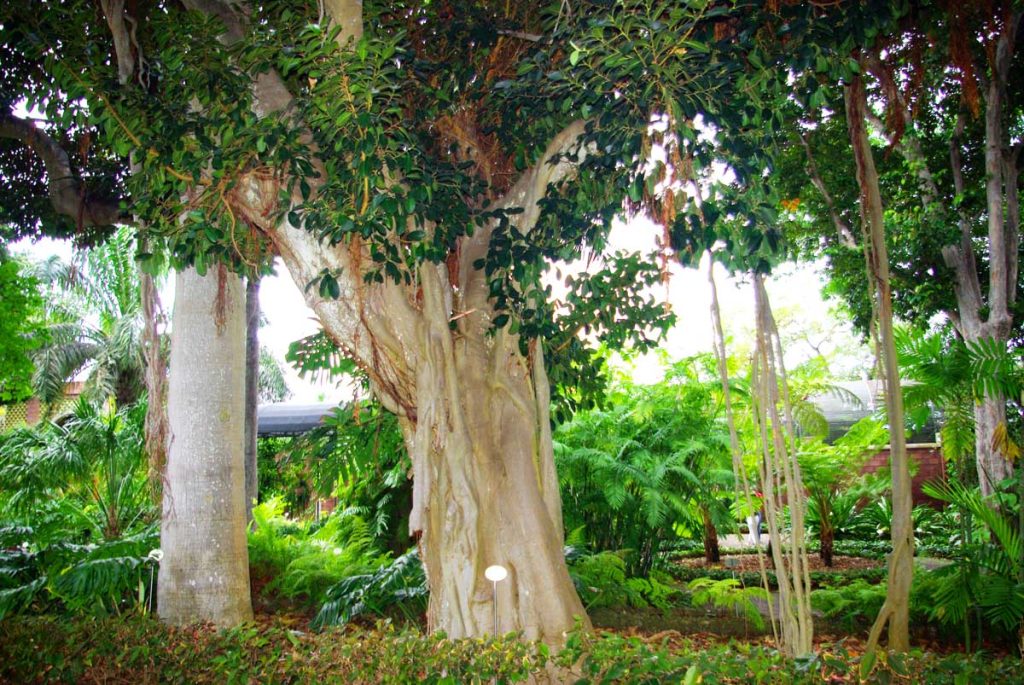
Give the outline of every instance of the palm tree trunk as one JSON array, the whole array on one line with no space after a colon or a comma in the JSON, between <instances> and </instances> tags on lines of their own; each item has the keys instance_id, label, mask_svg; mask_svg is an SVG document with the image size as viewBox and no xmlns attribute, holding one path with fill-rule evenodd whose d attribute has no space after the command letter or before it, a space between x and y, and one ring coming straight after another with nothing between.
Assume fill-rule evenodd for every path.
<instances>
[{"instance_id":1,"label":"palm tree trunk","mask_svg":"<svg viewBox=\"0 0 1024 685\"><path fill-rule=\"evenodd\" d=\"M702 507L701 512L703 520L704 529L703 542L705 555L705 559L708 564L720 562L720 554L718 534L711 517L710 513L706 507Z\"/></svg>"},{"instance_id":2,"label":"palm tree trunk","mask_svg":"<svg viewBox=\"0 0 1024 685\"><path fill-rule=\"evenodd\" d=\"M245 356L245 416L244 439L245 489L246 523L252 524L252 508L258 500L258 430L259 354L259 341L258 337L260 310L259 297L260 277L255 276L247 278L245 298L246 349Z\"/></svg>"},{"instance_id":3,"label":"palm tree trunk","mask_svg":"<svg viewBox=\"0 0 1024 685\"><path fill-rule=\"evenodd\" d=\"M244 308L240 279L222 266L202 277L191 267L177 275L173 320L168 409L170 436L161 525L162 560L159 571L158 596L159 617L172 624L189 624L206 620L224 628L252 619L245 523L243 446L244 330Z\"/></svg>"}]
</instances>

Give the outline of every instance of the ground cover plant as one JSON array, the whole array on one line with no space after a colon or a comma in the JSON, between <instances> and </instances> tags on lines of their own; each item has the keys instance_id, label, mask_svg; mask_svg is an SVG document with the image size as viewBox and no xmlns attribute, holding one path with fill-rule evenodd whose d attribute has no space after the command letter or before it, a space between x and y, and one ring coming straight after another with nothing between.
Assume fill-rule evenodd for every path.
<instances>
[{"instance_id":1,"label":"ground cover plant","mask_svg":"<svg viewBox=\"0 0 1024 685\"><path fill-rule=\"evenodd\" d=\"M1019 673L1019 660L988 655L940 655L916 650L906 655L880 655L862 681L860 643L822 643L816 656L795 662L762 645L686 638L674 633L651 636L573 633L564 652L554 653L510 635L494 640L450 640L438 633L428 635L383 624L374 628L334 629L312 634L281 623L263 622L221 631L205 626L173 628L145 616L122 620L55 620L51 618L21 618L0 623L0 680L23 682L243 683L252 682L327 683L450 683L525 682L530 675L544 676L553 672L576 683L859 683L923 682L932 683L981 683L1013 682Z\"/></svg>"}]
</instances>

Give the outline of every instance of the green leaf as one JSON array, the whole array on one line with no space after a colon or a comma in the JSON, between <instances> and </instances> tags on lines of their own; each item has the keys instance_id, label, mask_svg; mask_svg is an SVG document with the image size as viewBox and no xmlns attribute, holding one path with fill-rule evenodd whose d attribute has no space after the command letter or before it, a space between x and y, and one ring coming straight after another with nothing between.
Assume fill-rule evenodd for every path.
<instances>
[{"instance_id":1,"label":"green leaf","mask_svg":"<svg viewBox=\"0 0 1024 685\"><path fill-rule=\"evenodd\" d=\"M877 653L873 650L871 651L865 652L861 659L859 670L860 670L860 676L862 680L866 680L871 673L876 663Z\"/></svg>"}]
</instances>

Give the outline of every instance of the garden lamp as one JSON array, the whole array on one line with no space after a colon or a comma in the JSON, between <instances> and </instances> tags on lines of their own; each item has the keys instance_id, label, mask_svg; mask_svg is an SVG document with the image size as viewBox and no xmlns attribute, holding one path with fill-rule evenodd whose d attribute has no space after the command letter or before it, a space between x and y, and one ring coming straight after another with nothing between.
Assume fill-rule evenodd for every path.
<instances>
[{"instance_id":1,"label":"garden lamp","mask_svg":"<svg viewBox=\"0 0 1024 685\"><path fill-rule=\"evenodd\" d=\"M494 626L493 635L496 637L498 633L497 585L497 583L503 580L507 577L508 573L507 569L500 565L492 565L487 568L484 573L486 579L492 581L492 592L494 620Z\"/></svg>"}]
</instances>

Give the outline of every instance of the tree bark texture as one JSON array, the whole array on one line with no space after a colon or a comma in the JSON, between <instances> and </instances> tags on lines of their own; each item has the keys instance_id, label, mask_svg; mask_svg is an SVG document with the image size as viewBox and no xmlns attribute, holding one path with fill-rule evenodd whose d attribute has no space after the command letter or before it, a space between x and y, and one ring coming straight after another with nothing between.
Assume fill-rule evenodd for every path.
<instances>
[{"instance_id":1,"label":"tree bark texture","mask_svg":"<svg viewBox=\"0 0 1024 685\"><path fill-rule=\"evenodd\" d=\"M143 317L142 352L145 363L144 377L147 394L147 404L145 422L145 441L149 464L149 478L155 501L159 504L163 483L163 477L167 456L168 423L166 405L167 375L166 361L161 347L160 322L163 318L158 290L152 276L139 269L139 274Z\"/></svg>"},{"instance_id":2,"label":"tree bark texture","mask_svg":"<svg viewBox=\"0 0 1024 685\"><path fill-rule=\"evenodd\" d=\"M718 535L709 511L705 508L701 508L704 529L703 542L706 563L720 563L720 551Z\"/></svg>"},{"instance_id":3,"label":"tree bark texture","mask_svg":"<svg viewBox=\"0 0 1024 685\"><path fill-rule=\"evenodd\" d=\"M755 273L753 278L757 321L756 343L752 373L752 395L754 399L754 416L760 442L761 462L760 473L769 538L769 549L778 583L779 597L780 649L793 658L813 652L813 625L810 603L811 589L805 535L806 491L792 442L793 421L777 328L771 310L762 275ZM790 539L787 551L782 544L783 510L788 506L790 514Z\"/></svg>"},{"instance_id":4,"label":"tree bark texture","mask_svg":"<svg viewBox=\"0 0 1024 685\"><path fill-rule=\"evenodd\" d=\"M902 393L893 334L893 314L883 211L878 178L865 125L866 99L863 84L859 78L845 88L847 123L856 164L856 172L860 193L861 215L865 233L869 281L874 284L876 323L884 381L887 418L890 435L890 449L892 488L892 516L891 536L893 551L889 557L887 596L869 636L868 650L876 646L882 630L888 625L888 647L901 652L909 650L909 602L913 571L914 540L913 536L911 480L906 447Z\"/></svg>"},{"instance_id":5,"label":"tree bark texture","mask_svg":"<svg viewBox=\"0 0 1024 685\"><path fill-rule=\"evenodd\" d=\"M244 436L245 497L246 519L247 525L252 523L252 508L258 500L258 404L259 382L259 333L260 303L259 299L260 277L250 277L246 280L245 303L246 348L245 353L245 413Z\"/></svg>"},{"instance_id":6,"label":"tree bark texture","mask_svg":"<svg viewBox=\"0 0 1024 685\"><path fill-rule=\"evenodd\" d=\"M177 275L173 320L168 407L170 434L162 512L161 545L164 556L159 569L158 604L160 618L175 625L208 620L223 628L252 618L245 520L243 462L244 312L243 291L239 277L218 266L204 277L190 267Z\"/></svg>"}]
</instances>

